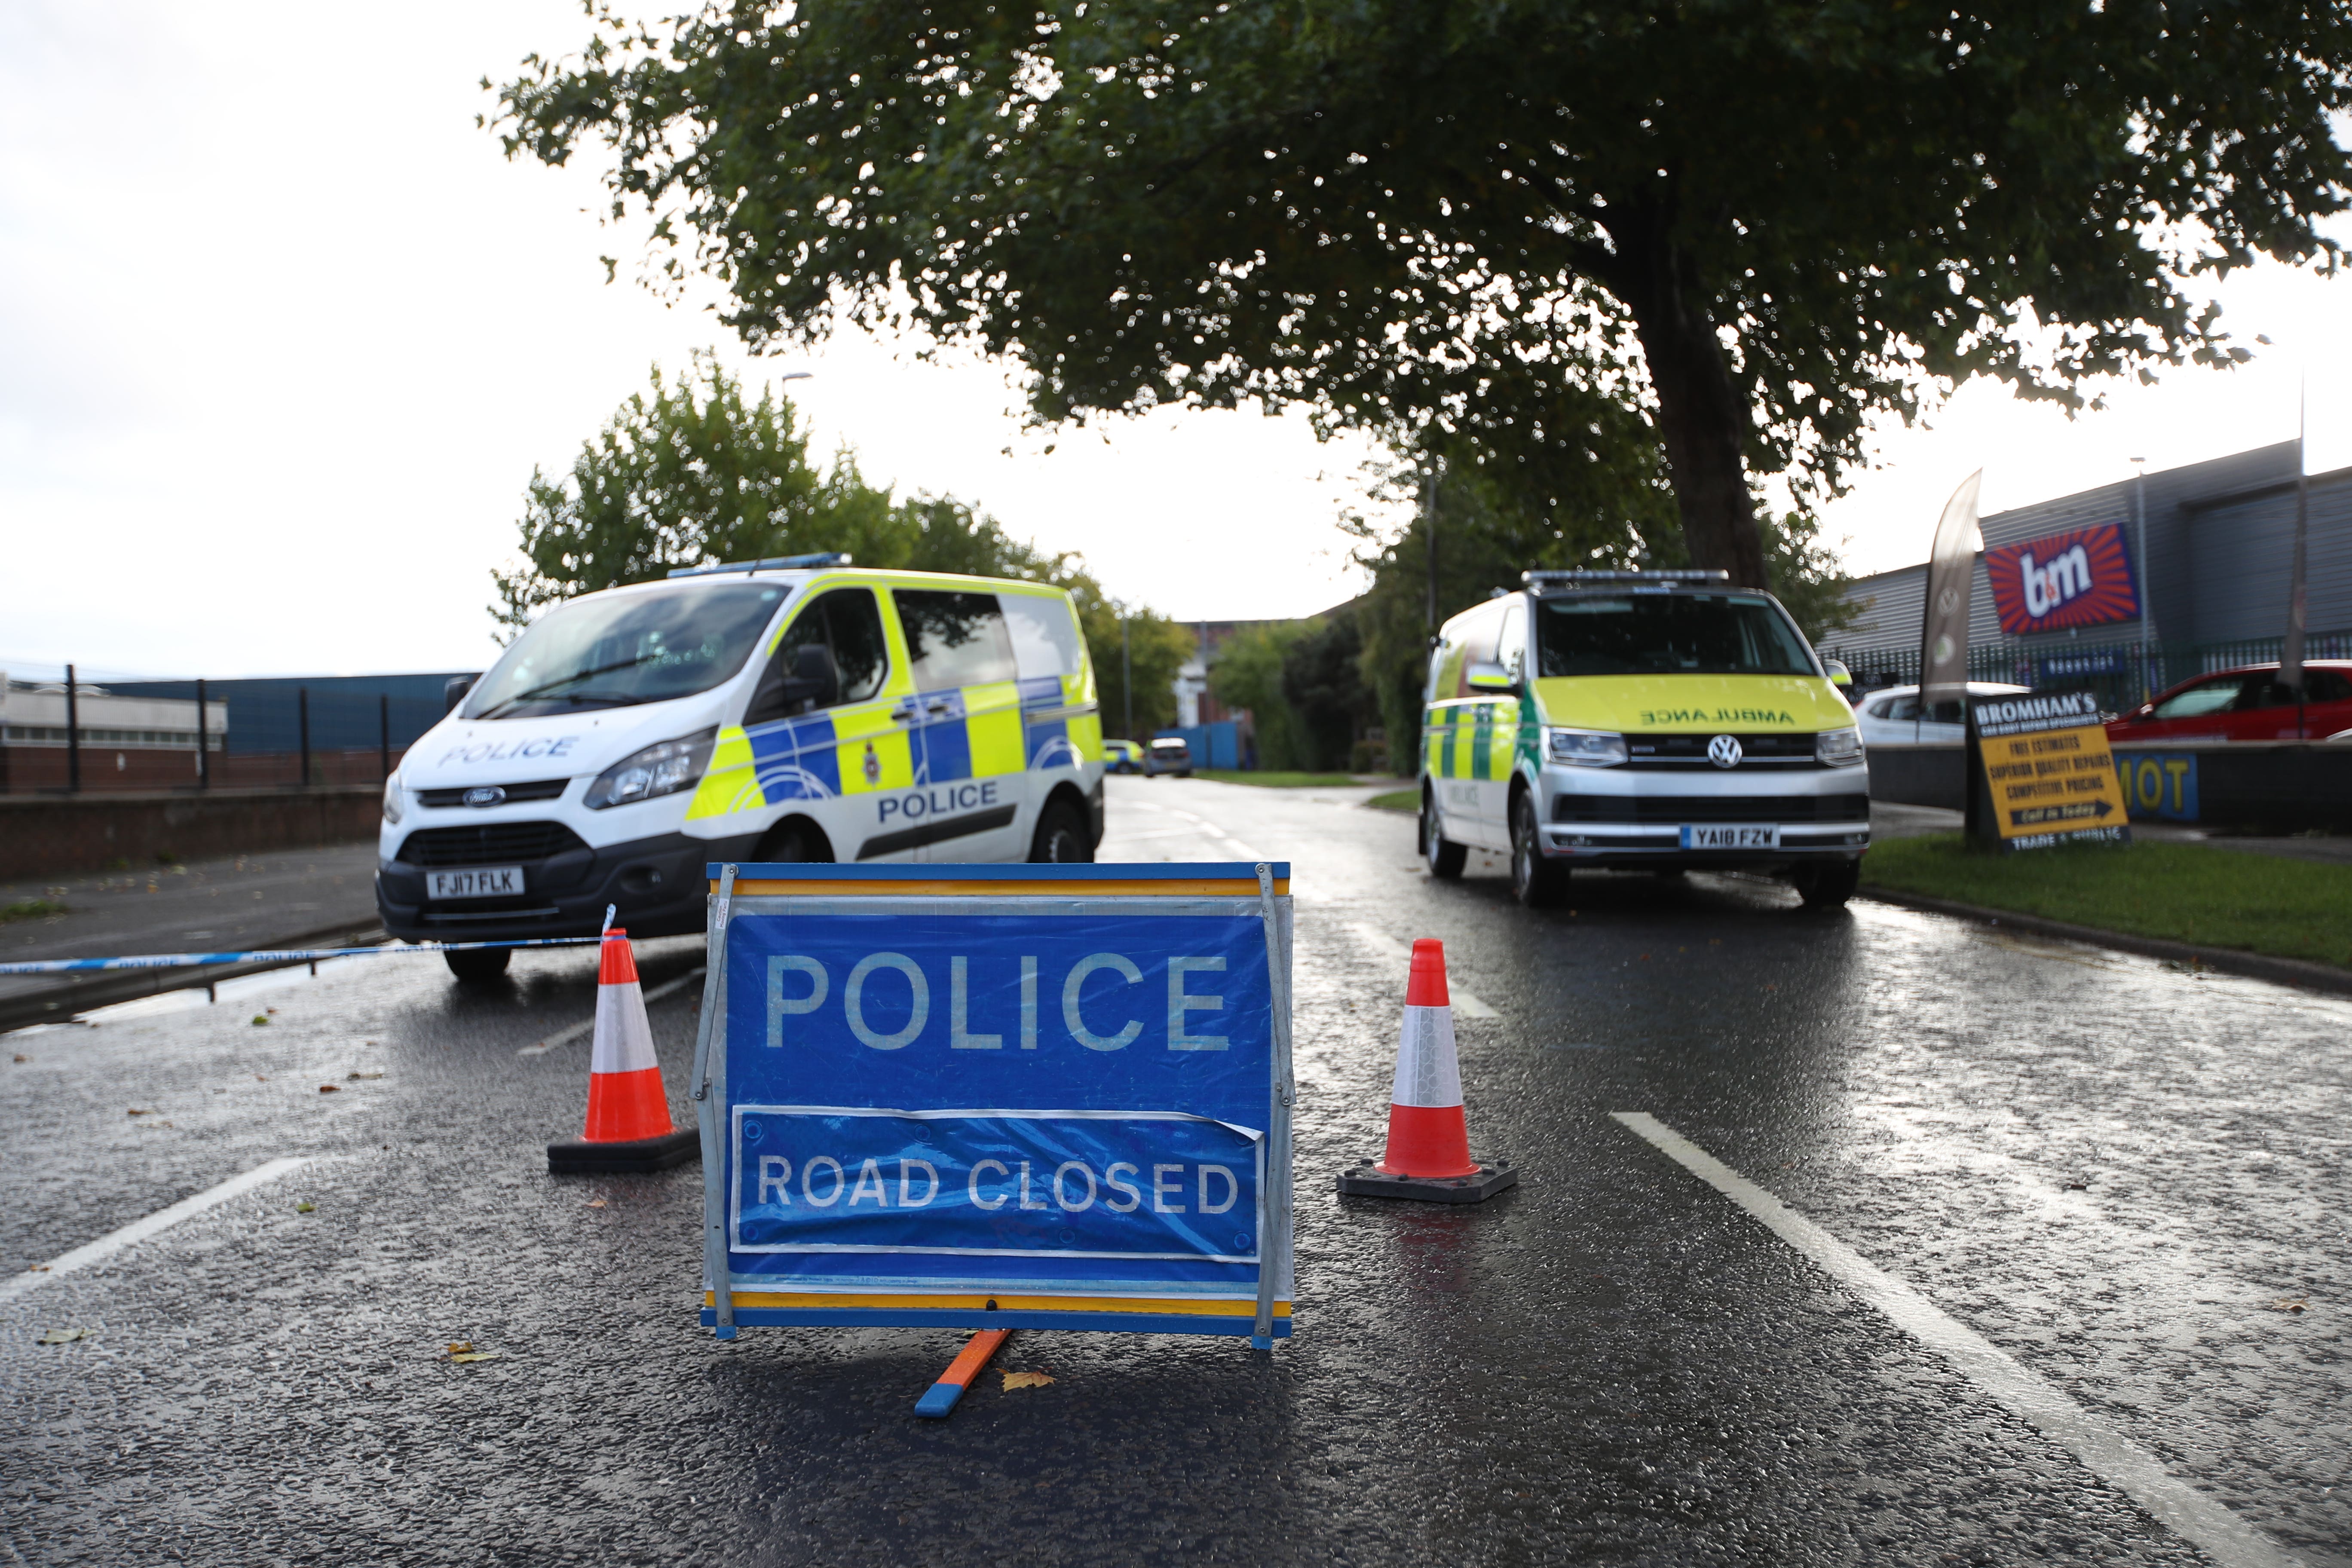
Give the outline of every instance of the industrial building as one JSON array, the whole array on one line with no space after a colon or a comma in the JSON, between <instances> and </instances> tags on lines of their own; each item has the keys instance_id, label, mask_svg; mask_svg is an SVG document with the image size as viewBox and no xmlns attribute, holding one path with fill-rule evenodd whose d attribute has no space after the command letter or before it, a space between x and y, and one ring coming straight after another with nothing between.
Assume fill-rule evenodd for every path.
<instances>
[{"instance_id":1,"label":"industrial building","mask_svg":"<svg viewBox=\"0 0 2352 1568\"><path fill-rule=\"evenodd\" d=\"M2301 447L2290 441L2139 477L1983 518L1970 605L1971 675L1978 679L2095 687L2117 708L2203 670L2277 659L2287 620ZM2352 468L2308 478L2306 658L2352 658ZM1926 564L1862 577L1847 595L1862 611L1853 626L1822 638L1822 652L1844 660L1866 685L1905 683L1917 679ZM1933 520L1922 520L1920 545L1927 546Z\"/></svg>"}]
</instances>

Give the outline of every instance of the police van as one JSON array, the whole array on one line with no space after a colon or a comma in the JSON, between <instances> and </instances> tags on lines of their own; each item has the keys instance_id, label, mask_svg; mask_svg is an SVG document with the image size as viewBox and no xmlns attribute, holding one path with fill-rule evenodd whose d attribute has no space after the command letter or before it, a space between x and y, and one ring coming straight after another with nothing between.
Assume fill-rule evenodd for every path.
<instances>
[{"instance_id":1,"label":"police van","mask_svg":"<svg viewBox=\"0 0 2352 1568\"><path fill-rule=\"evenodd\" d=\"M1767 592L1730 588L1723 572L1543 572L1445 623L1431 657L1423 729L1422 844L1432 874L1458 878L1472 846L1509 855L1514 892L1528 906L1555 902L1576 866L1675 873L1691 868L1748 869L1787 876L1809 905L1839 906L1853 893L1870 836L1867 767L1854 717L1788 612Z\"/></svg>"},{"instance_id":2,"label":"police van","mask_svg":"<svg viewBox=\"0 0 2352 1568\"><path fill-rule=\"evenodd\" d=\"M1104 830L1102 749L1094 672L1069 594L1044 584L855 567L847 555L820 555L676 571L667 580L585 595L542 615L407 753L384 790L376 897L387 932L406 941L501 940L596 933L610 905L634 937L702 931L708 861L1089 861ZM446 954L460 979L489 979L505 970L505 949Z\"/></svg>"}]
</instances>

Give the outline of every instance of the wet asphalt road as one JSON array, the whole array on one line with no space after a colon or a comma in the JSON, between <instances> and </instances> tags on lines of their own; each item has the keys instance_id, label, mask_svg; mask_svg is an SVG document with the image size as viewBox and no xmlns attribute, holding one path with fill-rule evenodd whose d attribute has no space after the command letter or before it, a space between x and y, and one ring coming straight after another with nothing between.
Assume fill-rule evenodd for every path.
<instances>
[{"instance_id":1,"label":"wet asphalt road","mask_svg":"<svg viewBox=\"0 0 2352 1568\"><path fill-rule=\"evenodd\" d=\"M991 1374L944 1424L910 1414L962 1336L940 1332L751 1330L730 1345L696 1328L699 1174L550 1179L541 1145L578 1128L587 1043L517 1055L591 1012L593 957L527 954L504 990L462 994L431 959L358 960L229 1001L0 1040L0 1270L20 1271L275 1157L312 1163L85 1269L0 1301L0 1549L26 1563L2199 1563L2200 1554L1607 1113L1646 1110L1785 1200L2313 1563L2352 1562L2346 1319L2346 1002L1871 905L1812 915L1779 886L1717 878L1579 879L1564 910L1525 914L1486 857L1457 885L1422 873L1409 818L1360 808L1348 795L1115 779L1108 859L1289 858L1297 867L1299 1334L1261 1364L1230 1341L1022 1332L997 1365L1050 1372L1051 1387L1006 1393ZM1520 1189L1466 1211L1335 1198L1331 1173L1379 1147L1404 973L1393 943L1444 938L1454 982L1499 1015L1459 1023L1475 1149L1522 1165ZM651 1008L680 1122L697 985ZM641 948L648 987L698 963L697 942ZM458 1339L499 1354L470 1366L437 1359Z\"/></svg>"}]
</instances>

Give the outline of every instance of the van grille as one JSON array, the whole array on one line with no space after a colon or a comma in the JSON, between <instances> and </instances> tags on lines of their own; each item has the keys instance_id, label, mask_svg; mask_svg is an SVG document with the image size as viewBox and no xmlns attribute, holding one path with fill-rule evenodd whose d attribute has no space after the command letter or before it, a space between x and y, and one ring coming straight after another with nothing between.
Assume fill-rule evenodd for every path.
<instances>
[{"instance_id":1,"label":"van grille","mask_svg":"<svg viewBox=\"0 0 2352 1568\"><path fill-rule=\"evenodd\" d=\"M1713 766L1706 751L1715 734L1646 734L1635 732L1626 735L1631 753L1628 764L1634 769ZM1759 764L1780 768L1819 765L1816 754L1816 738L1811 732L1781 732L1734 734L1743 752L1740 766Z\"/></svg>"},{"instance_id":2,"label":"van grille","mask_svg":"<svg viewBox=\"0 0 2352 1568\"><path fill-rule=\"evenodd\" d=\"M504 805L559 798L563 794L570 781L566 778L499 785L504 792ZM469 789L477 786L426 789L417 791L420 805L432 808L446 808L466 805L464 798Z\"/></svg>"},{"instance_id":3,"label":"van grille","mask_svg":"<svg viewBox=\"0 0 2352 1568\"><path fill-rule=\"evenodd\" d=\"M1665 826L1690 823L1752 823L1866 822L1869 817L1868 795L1856 792L1826 795L1583 796L1562 795L1555 798L1553 820L1559 822L1631 823Z\"/></svg>"},{"instance_id":4,"label":"van grille","mask_svg":"<svg viewBox=\"0 0 2352 1568\"><path fill-rule=\"evenodd\" d=\"M425 828L411 833L402 845L395 858L419 868L442 868L537 861L585 845L569 827L556 822L499 822L476 826Z\"/></svg>"}]
</instances>

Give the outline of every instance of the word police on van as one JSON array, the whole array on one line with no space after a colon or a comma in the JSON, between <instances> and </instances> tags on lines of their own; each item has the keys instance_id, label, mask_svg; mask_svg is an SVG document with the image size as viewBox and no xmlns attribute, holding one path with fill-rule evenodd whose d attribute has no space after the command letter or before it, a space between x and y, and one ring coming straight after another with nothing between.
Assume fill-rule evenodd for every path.
<instances>
[{"instance_id":1,"label":"word police on van","mask_svg":"<svg viewBox=\"0 0 2352 1568\"><path fill-rule=\"evenodd\" d=\"M668 580L594 593L559 605L532 624L413 749L384 791L376 898L387 931L404 940L491 940L595 934L609 905L634 936L701 931L708 861L1089 861L1103 832L1102 751L1095 675L1069 595L1045 584L856 568L848 556L822 554L673 572ZM447 954L461 979L488 979L504 971L506 950Z\"/></svg>"}]
</instances>

